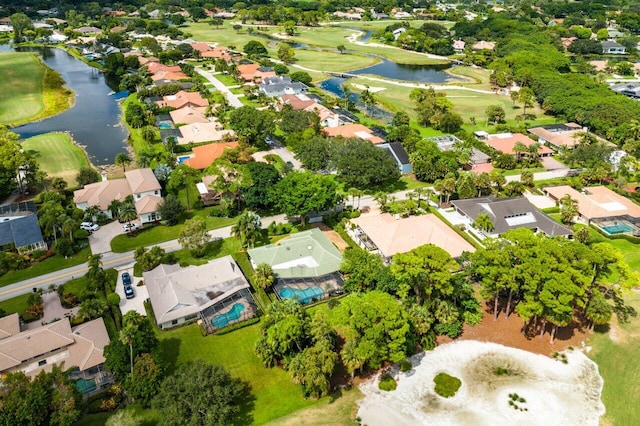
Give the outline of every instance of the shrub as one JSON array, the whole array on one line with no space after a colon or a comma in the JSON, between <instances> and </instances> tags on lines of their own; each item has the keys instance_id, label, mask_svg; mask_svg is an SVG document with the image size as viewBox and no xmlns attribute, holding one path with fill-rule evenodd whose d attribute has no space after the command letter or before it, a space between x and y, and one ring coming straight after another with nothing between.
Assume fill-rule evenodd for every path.
<instances>
[{"instance_id":1,"label":"shrub","mask_svg":"<svg viewBox=\"0 0 640 426\"><path fill-rule=\"evenodd\" d=\"M222 335L260 322L260 317L255 317L238 323L218 329L213 333L217 335Z\"/></svg>"},{"instance_id":2,"label":"shrub","mask_svg":"<svg viewBox=\"0 0 640 426\"><path fill-rule=\"evenodd\" d=\"M79 300L77 296L72 293L63 293L63 294L60 299L63 307L68 309L76 306L79 304Z\"/></svg>"},{"instance_id":3,"label":"shrub","mask_svg":"<svg viewBox=\"0 0 640 426\"><path fill-rule=\"evenodd\" d=\"M412 363L406 360L403 360L400 364L400 371L405 372L410 371L412 368Z\"/></svg>"},{"instance_id":4,"label":"shrub","mask_svg":"<svg viewBox=\"0 0 640 426\"><path fill-rule=\"evenodd\" d=\"M451 376L445 373L440 373L434 377L435 388L435 392L439 395L443 397L448 398L454 396L460 387L462 382L457 377Z\"/></svg>"},{"instance_id":5,"label":"shrub","mask_svg":"<svg viewBox=\"0 0 640 426\"><path fill-rule=\"evenodd\" d=\"M386 374L382 376L381 377L378 386L380 390L388 391L392 391L396 389L397 387L397 383L394 378L387 374Z\"/></svg>"},{"instance_id":6,"label":"shrub","mask_svg":"<svg viewBox=\"0 0 640 426\"><path fill-rule=\"evenodd\" d=\"M453 339L459 336L462 332L462 325L461 321L457 321L451 324L446 324L440 323L434 326L434 331L441 335L445 335Z\"/></svg>"},{"instance_id":7,"label":"shrub","mask_svg":"<svg viewBox=\"0 0 640 426\"><path fill-rule=\"evenodd\" d=\"M109 293L107 296L107 303L111 306L115 306L119 305L121 297L116 293Z\"/></svg>"}]
</instances>

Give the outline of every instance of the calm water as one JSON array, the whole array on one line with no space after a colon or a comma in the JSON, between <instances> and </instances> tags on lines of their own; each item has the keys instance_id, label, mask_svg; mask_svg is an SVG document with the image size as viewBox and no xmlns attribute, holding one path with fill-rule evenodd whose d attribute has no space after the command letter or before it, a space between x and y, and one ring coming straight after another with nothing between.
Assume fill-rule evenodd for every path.
<instances>
[{"instance_id":1,"label":"calm water","mask_svg":"<svg viewBox=\"0 0 640 426\"><path fill-rule=\"evenodd\" d=\"M128 132L120 122L121 112L117 100L122 96L111 96L112 91L107 85L103 74L97 70L74 58L63 50L52 48L24 48L19 51L32 51L40 54L47 65L61 74L66 83L75 93L75 105L64 113L36 122L17 127L11 130L26 138L45 133L57 131L68 131L79 144L84 147L92 163L96 165L112 164L116 154L125 150ZM0 45L0 51L12 51L9 45Z\"/></svg>"}]
</instances>

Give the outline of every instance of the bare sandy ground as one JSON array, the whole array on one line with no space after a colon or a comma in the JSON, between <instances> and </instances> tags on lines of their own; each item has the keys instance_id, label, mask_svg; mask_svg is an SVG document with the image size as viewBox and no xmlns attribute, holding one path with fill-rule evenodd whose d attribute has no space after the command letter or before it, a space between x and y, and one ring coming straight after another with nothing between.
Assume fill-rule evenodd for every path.
<instances>
[{"instance_id":1,"label":"bare sandy ground","mask_svg":"<svg viewBox=\"0 0 640 426\"><path fill-rule=\"evenodd\" d=\"M603 383L596 364L578 350L564 352L567 363L544 356L492 343L472 341L459 341L439 346L433 351L417 355L412 358L413 370L402 374L396 370L390 373L398 380L398 387L394 392L379 391L377 379L362 383L361 390L366 396L360 403L358 414L362 423L370 426L383 425L451 425L570 426L597 426L605 410L600 398ZM455 396L444 399L435 393L433 378L441 371L461 379L462 384ZM526 401L517 403L518 410L509 404L509 395L514 393ZM509 370L508 374L496 374L497 367Z\"/></svg>"}]
</instances>

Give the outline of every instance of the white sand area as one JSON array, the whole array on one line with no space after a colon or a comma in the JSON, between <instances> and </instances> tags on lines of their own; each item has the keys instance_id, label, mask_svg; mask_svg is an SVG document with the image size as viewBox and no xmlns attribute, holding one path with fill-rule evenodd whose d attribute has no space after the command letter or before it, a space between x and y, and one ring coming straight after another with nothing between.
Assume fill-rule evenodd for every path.
<instances>
[{"instance_id":1,"label":"white sand area","mask_svg":"<svg viewBox=\"0 0 640 426\"><path fill-rule=\"evenodd\" d=\"M597 426L605 410L600 398L603 382L596 365L579 350L565 351L567 363L548 357L492 343L473 341L460 341L439 346L435 350L414 356L411 360L414 367L410 372L402 373L396 369L391 372L398 382L396 391L387 392L379 390L377 379L366 382L360 387L365 397L360 403L358 414L362 423L369 426L410 425L451 426L455 425L564 426ZM433 378L441 371L461 379L462 385L452 398L443 398L435 393ZM509 405L510 395L514 393L527 401L517 403L519 410ZM509 374L495 374L498 368L507 369Z\"/></svg>"},{"instance_id":2,"label":"white sand area","mask_svg":"<svg viewBox=\"0 0 640 426\"><path fill-rule=\"evenodd\" d=\"M386 88L382 87L369 87L365 85L357 84L353 84L352 86L360 90L364 90L368 89L370 93L375 93L386 90Z\"/></svg>"}]
</instances>

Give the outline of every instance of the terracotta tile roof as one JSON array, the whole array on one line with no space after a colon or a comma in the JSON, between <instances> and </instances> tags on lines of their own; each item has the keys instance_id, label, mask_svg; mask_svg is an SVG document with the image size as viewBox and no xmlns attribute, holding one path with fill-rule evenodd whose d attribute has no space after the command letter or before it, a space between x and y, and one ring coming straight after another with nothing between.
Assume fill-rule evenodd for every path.
<instances>
[{"instance_id":1,"label":"terracotta tile roof","mask_svg":"<svg viewBox=\"0 0 640 426\"><path fill-rule=\"evenodd\" d=\"M178 144L182 145L190 143L215 142L223 140L226 137L234 137L235 133L231 130L227 130L223 129L219 122L210 122L208 123L195 123L182 126L178 129L182 136L178 138Z\"/></svg>"},{"instance_id":2,"label":"terracotta tile roof","mask_svg":"<svg viewBox=\"0 0 640 426\"><path fill-rule=\"evenodd\" d=\"M501 134L492 134L488 136L486 143L493 148L505 154L515 155L513 149L516 143L520 142L521 143L528 147L536 142L525 135L518 133L503 133ZM538 152L541 154L550 154L554 152L549 147L542 145Z\"/></svg>"},{"instance_id":3,"label":"terracotta tile roof","mask_svg":"<svg viewBox=\"0 0 640 426\"><path fill-rule=\"evenodd\" d=\"M202 170L211 165L216 159L220 158L226 149L230 149L238 147L238 142L219 142L196 147L193 150L194 156L184 161L184 164L196 169Z\"/></svg>"},{"instance_id":4,"label":"terracotta tile roof","mask_svg":"<svg viewBox=\"0 0 640 426\"><path fill-rule=\"evenodd\" d=\"M150 65L148 64L155 63L159 63L159 59L155 57L146 57L138 56L138 61L141 66L147 65L147 67L148 69Z\"/></svg>"},{"instance_id":5,"label":"terracotta tile roof","mask_svg":"<svg viewBox=\"0 0 640 426\"><path fill-rule=\"evenodd\" d=\"M0 340L17 334L20 332L20 324L19 315L16 313L0 318Z\"/></svg>"},{"instance_id":6,"label":"terracotta tile roof","mask_svg":"<svg viewBox=\"0 0 640 426\"><path fill-rule=\"evenodd\" d=\"M281 101L286 104L289 104L295 110L303 110L310 106L317 104L316 100L309 98L303 94L286 94L280 96Z\"/></svg>"},{"instance_id":7,"label":"terracotta tile roof","mask_svg":"<svg viewBox=\"0 0 640 426\"><path fill-rule=\"evenodd\" d=\"M204 42L195 42L197 43L192 43L191 46L194 50L197 50L201 52L201 53L213 50L209 44Z\"/></svg>"},{"instance_id":8,"label":"terracotta tile roof","mask_svg":"<svg viewBox=\"0 0 640 426\"><path fill-rule=\"evenodd\" d=\"M179 91L174 95L164 96L162 101L155 102L161 107L172 107L178 109L188 106L201 107L205 107L209 105L208 100L202 97L199 92L193 92Z\"/></svg>"},{"instance_id":9,"label":"terracotta tile roof","mask_svg":"<svg viewBox=\"0 0 640 426\"><path fill-rule=\"evenodd\" d=\"M206 107L199 107L185 106L185 107L169 112L169 114L174 123L179 124L208 123L209 119L205 115Z\"/></svg>"},{"instance_id":10,"label":"terracotta tile roof","mask_svg":"<svg viewBox=\"0 0 640 426\"><path fill-rule=\"evenodd\" d=\"M374 144L379 144L384 142L383 139L373 134L372 130L363 125L358 123L349 124L332 128L326 128L322 131L329 137L334 137L341 136L345 138L358 138L366 140Z\"/></svg>"}]
</instances>

